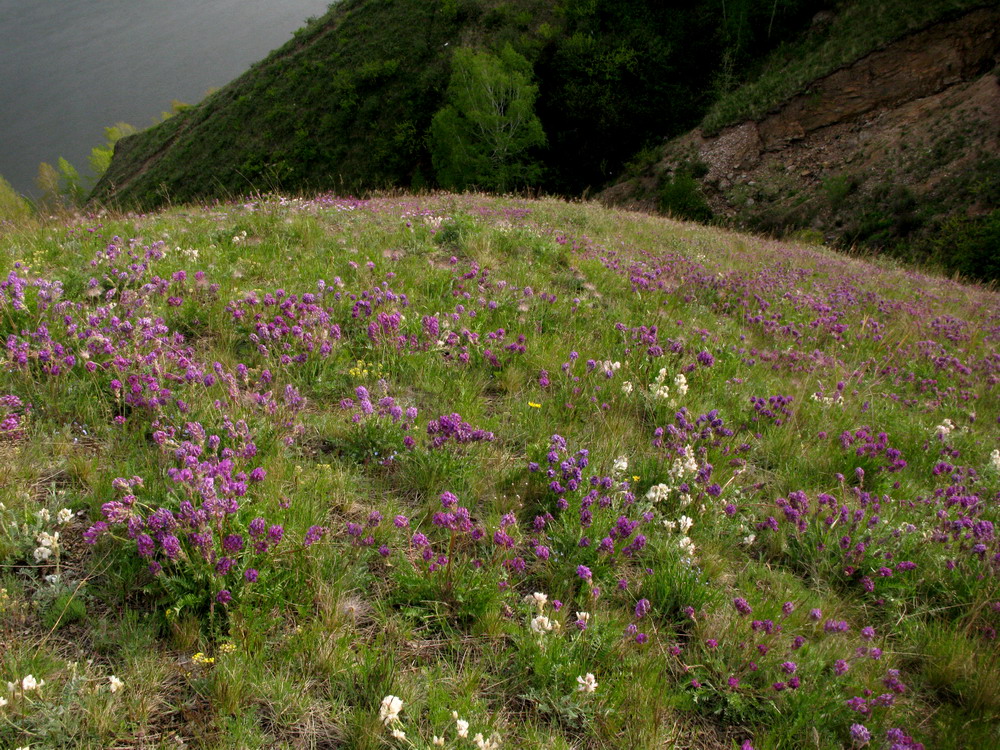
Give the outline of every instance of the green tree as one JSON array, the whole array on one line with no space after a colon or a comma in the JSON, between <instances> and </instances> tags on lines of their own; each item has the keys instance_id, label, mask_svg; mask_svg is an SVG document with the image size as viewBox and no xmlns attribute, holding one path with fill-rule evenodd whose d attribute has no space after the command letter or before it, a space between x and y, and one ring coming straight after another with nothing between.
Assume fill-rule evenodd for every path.
<instances>
[{"instance_id":1,"label":"green tree","mask_svg":"<svg viewBox=\"0 0 1000 750\"><path fill-rule=\"evenodd\" d=\"M507 44L498 55L465 48L456 49L452 59L452 72L446 96L446 104L433 118L430 130L431 156L438 180L443 187L458 190L474 187L502 191L537 183L541 175L541 165L531 154L531 150L545 145L546 139L540 121L533 110L538 88L532 84L531 64Z\"/></svg>"},{"instance_id":2,"label":"green tree","mask_svg":"<svg viewBox=\"0 0 1000 750\"><path fill-rule=\"evenodd\" d=\"M82 206L86 197L86 191L78 170L64 158L60 157L57 163L57 168L46 162L40 162L36 179L36 184L41 193L37 204L46 211L62 211L72 207Z\"/></svg>"},{"instance_id":3,"label":"green tree","mask_svg":"<svg viewBox=\"0 0 1000 750\"><path fill-rule=\"evenodd\" d=\"M110 165L115 145L121 138L138 132L134 126L124 122L119 122L112 126L104 128L106 143L102 146L94 146L88 159L94 181L98 180L107 170Z\"/></svg>"}]
</instances>

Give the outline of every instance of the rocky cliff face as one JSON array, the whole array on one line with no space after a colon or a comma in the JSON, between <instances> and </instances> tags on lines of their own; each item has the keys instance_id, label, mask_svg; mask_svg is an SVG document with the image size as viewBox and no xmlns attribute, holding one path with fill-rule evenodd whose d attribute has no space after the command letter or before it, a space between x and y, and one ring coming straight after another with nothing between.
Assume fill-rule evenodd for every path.
<instances>
[{"instance_id":1,"label":"rocky cliff face","mask_svg":"<svg viewBox=\"0 0 1000 750\"><path fill-rule=\"evenodd\" d=\"M698 129L666 144L660 161L637 176L617 184L601 195L606 203L672 211L662 189L687 174L714 214L745 226L776 232L807 228L823 232L826 240L879 244L913 235L956 213L973 216L997 209L995 193L1000 189L1000 84L996 71L1000 49L1000 8L981 8L949 22L934 25L896 41L819 80L761 120L741 123L708 137Z\"/></svg>"}]
</instances>

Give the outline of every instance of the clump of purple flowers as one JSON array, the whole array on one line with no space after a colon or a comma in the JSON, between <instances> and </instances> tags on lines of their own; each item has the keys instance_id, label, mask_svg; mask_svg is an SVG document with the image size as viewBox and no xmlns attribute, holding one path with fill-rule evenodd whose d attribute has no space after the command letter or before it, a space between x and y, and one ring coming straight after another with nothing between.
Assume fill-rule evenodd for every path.
<instances>
[{"instance_id":1,"label":"clump of purple flowers","mask_svg":"<svg viewBox=\"0 0 1000 750\"><path fill-rule=\"evenodd\" d=\"M429 437L429 448L434 449L439 449L451 442L461 445L479 442L492 442L495 438L494 433L485 430L473 428L469 423L464 421L459 413L453 413L449 415L443 415L429 422L427 428L427 433Z\"/></svg>"},{"instance_id":2,"label":"clump of purple flowers","mask_svg":"<svg viewBox=\"0 0 1000 750\"><path fill-rule=\"evenodd\" d=\"M118 478L112 484L117 497L101 505L102 520L92 525L84 534L85 541L94 545L104 535L127 544L130 539L136 554L148 562L149 571L156 576L169 571L170 577L188 579L195 588L203 587L206 600L214 596L216 603L227 604L257 582L263 571L275 564L275 551L286 546L284 526L251 513L248 501L252 487L266 480L266 471L260 466L247 471L240 465L252 460L257 451L246 423L224 420L223 434L209 434L200 423L187 423L183 430L157 423L153 438L177 464L165 472L181 498L179 502L158 504L144 499L144 483L140 477ZM326 530L316 525L308 530L303 547L316 543Z\"/></svg>"}]
</instances>

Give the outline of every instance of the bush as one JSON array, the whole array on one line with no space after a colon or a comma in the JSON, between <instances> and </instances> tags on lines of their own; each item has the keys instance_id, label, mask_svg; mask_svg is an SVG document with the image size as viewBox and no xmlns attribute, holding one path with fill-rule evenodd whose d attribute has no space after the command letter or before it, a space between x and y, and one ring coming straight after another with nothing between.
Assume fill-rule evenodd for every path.
<instances>
[{"instance_id":1,"label":"bush","mask_svg":"<svg viewBox=\"0 0 1000 750\"><path fill-rule=\"evenodd\" d=\"M667 180L661 187L660 194L660 210L674 217L703 222L711 221L713 214L708 202L702 194L695 178L689 170L679 170L672 178Z\"/></svg>"},{"instance_id":2,"label":"bush","mask_svg":"<svg viewBox=\"0 0 1000 750\"><path fill-rule=\"evenodd\" d=\"M948 218L930 240L927 255L928 261L950 271L957 271L964 276L986 281L1000 279L1000 212L996 209L988 214L973 218L959 216Z\"/></svg>"}]
</instances>

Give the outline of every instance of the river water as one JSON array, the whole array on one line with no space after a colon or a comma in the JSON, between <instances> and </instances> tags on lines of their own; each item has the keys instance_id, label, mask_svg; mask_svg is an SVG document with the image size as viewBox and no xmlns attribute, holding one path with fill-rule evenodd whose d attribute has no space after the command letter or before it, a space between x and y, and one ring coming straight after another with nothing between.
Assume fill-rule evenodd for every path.
<instances>
[{"instance_id":1,"label":"river water","mask_svg":"<svg viewBox=\"0 0 1000 750\"><path fill-rule=\"evenodd\" d=\"M144 129L175 100L196 104L210 88L224 85L283 43L308 19L326 12L331 0L0 0L0 174L22 193L32 195L39 162L55 163L61 155L83 172L91 148L104 142L103 128L121 120Z\"/></svg>"}]
</instances>

